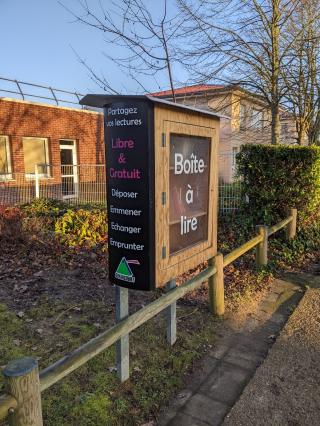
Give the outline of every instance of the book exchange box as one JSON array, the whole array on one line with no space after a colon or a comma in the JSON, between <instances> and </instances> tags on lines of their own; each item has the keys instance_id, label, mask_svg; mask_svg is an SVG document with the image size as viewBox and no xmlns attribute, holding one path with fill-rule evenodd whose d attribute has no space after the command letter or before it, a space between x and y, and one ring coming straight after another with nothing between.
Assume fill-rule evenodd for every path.
<instances>
[{"instance_id":1,"label":"book exchange box","mask_svg":"<svg viewBox=\"0 0 320 426\"><path fill-rule=\"evenodd\" d=\"M218 173L217 156L219 137L219 115L210 112L189 107L149 96L127 96L87 95L81 100L81 104L104 108L105 120L104 124L106 149L109 277L111 283L127 288L141 290L151 290L165 285L168 281L193 268L216 254L217 246L217 223Z\"/></svg>"}]
</instances>

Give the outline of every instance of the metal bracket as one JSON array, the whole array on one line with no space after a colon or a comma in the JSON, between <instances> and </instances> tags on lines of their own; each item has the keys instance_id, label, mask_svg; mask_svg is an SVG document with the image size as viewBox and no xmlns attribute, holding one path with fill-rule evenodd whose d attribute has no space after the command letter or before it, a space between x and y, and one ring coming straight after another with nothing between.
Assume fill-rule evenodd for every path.
<instances>
[{"instance_id":1,"label":"metal bracket","mask_svg":"<svg viewBox=\"0 0 320 426\"><path fill-rule=\"evenodd\" d=\"M161 146L164 147L166 147L166 134L164 133L162 133L162 142Z\"/></svg>"},{"instance_id":2,"label":"metal bracket","mask_svg":"<svg viewBox=\"0 0 320 426\"><path fill-rule=\"evenodd\" d=\"M166 307L167 327L167 342L171 345L173 345L176 341L177 337L176 328L177 330L176 311L176 301L169 305L167 309ZM176 280L172 280L167 283L166 290L169 291L175 288L176 288Z\"/></svg>"},{"instance_id":3,"label":"metal bracket","mask_svg":"<svg viewBox=\"0 0 320 426\"><path fill-rule=\"evenodd\" d=\"M163 246L162 249L162 259L165 259L166 257L166 246Z\"/></svg>"},{"instance_id":4,"label":"metal bracket","mask_svg":"<svg viewBox=\"0 0 320 426\"><path fill-rule=\"evenodd\" d=\"M162 192L162 205L165 205L166 203L166 192Z\"/></svg>"},{"instance_id":5,"label":"metal bracket","mask_svg":"<svg viewBox=\"0 0 320 426\"><path fill-rule=\"evenodd\" d=\"M124 382L129 379L129 333L119 339L116 343L116 355L117 375L121 382ZM115 294L116 306L116 322L118 323L122 320L127 318L129 314L129 303L128 301L129 293L128 289L117 286L115 286L116 296Z\"/></svg>"}]
</instances>

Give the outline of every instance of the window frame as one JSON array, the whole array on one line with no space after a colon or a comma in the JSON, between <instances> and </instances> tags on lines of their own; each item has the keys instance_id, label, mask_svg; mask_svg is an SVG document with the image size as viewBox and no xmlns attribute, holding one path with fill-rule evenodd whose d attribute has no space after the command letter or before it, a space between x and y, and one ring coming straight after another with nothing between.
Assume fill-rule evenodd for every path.
<instances>
[{"instance_id":1,"label":"window frame","mask_svg":"<svg viewBox=\"0 0 320 426\"><path fill-rule=\"evenodd\" d=\"M247 130L247 124L248 108L246 104L241 102L240 102L239 121L239 126L240 130L244 131Z\"/></svg>"},{"instance_id":2,"label":"window frame","mask_svg":"<svg viewBox=\"0 0 320 426\"><path fill-rule=\"evenodd\" d=\"M281 125L281 136L285 136L289 135L290 131L289 133L289 123L287 122L282 122Z\"/></svg>"},{"instance_id":3,"label":"window frame","mask_svg":"<svg viewBox=\"0 0 320 426\"><path fill-rule=\"evenodd\" d=\"M236 156L240 151L240 147L238 146L232 146L232 151L231 149L232 155L232 167L235 167L236 165Z\"/></svg>"},{"instance_id":4,"label":"window frame","mask_svg":"<svg viewBox=\"0 0 320 426\"><path fill-rule=\"evenodd\" d=\"M62 182L64 177L73 177L74 181L73 180L75 190L74 194L70 195L63 195L63 199L68 199L77 198L79 194L79 186L78 188L79 180L79 175L77 151L77 139L63 138L64 139L59 139L59 145L60 157L61 155L61 149L68 149L72 151L73 164L71 165L73 173L71 174L66 174L66 170L64 170L61 160L61 156L60 158L60 162L61 178ZM69 144L63 144L63 142L69 142Z\"/></svg>"},{"instance_id":5,"label":"window frame","mask_svg":"<svg viewBox=\"0 0 320 426\"><path fill-rule=\"evenodd\" d=\"M4 138L5 140L6 151L7 159L7 167L8 173L2 174L1 172L0 175L0 179L1 181L12 180L12 164L11 157L10 140L8 135L1 135L0 133L0 138Z\"/></svg>"},{"instance_id":6,"label":"window frame","mask_svg":"<svg viewBox=\"0 0 320 426\"><path fill-rule=\"evenodd\" d=\"M24 168L25 166L24 146L23 144L24 140L36 139L43 140L45 143L45 156L47 161L49 161L49 139L45 137L31 136L23 136L22 139L22 148L24 160ZM43 178L50 178L51 176L50 171L50 167L47 168L48 172L46 173L40 173L39 172L38 177ZM26 173L25 171L25 177L28 179L33 180L36 178L35 173ZM44 164L48 166L50 166L49 162L45 162L47 163L38 163L40 164Z\"/></svg>"},{"instance_id":7,"label":"window frame","mask_svg":"<svg viewBox=\"0 0 320 426\"><path fill-rule=\"evenodd\" d=\"M251 118L251 124L252 128L256 130L260 130L263 129L263 110L259 109L255 107L252 107Z\"/></svg>"}]
</instances>

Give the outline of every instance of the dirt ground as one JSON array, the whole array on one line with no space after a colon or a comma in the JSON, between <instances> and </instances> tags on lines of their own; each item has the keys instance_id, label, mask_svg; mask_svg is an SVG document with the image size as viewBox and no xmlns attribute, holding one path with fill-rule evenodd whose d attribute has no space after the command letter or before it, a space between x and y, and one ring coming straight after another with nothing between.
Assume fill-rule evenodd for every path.
<instances>
[{"instance_id":1,"label":"dirt ground","mask_svg":"<svg viewBox=\"0 0 320 426\"><path fill-rule=\"evenodd\" d=\"M107 257L105 253L91 251L73 252L53 252L54 248L23 242L19 244L2 244L0 250L0 302L15 310L22 310L34 306L43 298L49 298L58 302L64 302L68 301L73 304L81 303L85 300L102 302L109 306L113 306L113 288L109 283L107 277ZM133 309L145 303L152 297L150 293L139 292L132 304Z\"/></svg>"},{"instance_id":2,"label":"dirt ground","mask_svg":"<svg viewBox=\"0 0 320 426\"><path fill-rule=\"evenodd\" d=\"M115 306L114 301L114 287L109 283L107 275L107 254L92 250L88 251L61 252L56 251L56 247L32 241L15 244L1 244L0 251L0 303L4 304L21 318L27 310L38 306L44 302L63 306L69 311L79 312L79 306L85 302L106 307L105 316L110 318L110 324L114 321ZM240 263L237 268L231 265L225 270L225 278L229 309L239 307L239 300L248 292L256 292L268 286L271 277L263 274L258 276L247 269L247 263ZM207 287L203 287L180 300L179 304L189 306L208 307ZM134 297L130 297L130 311L133 312L161 295L161 290L154 292L134 292ZM178 285L200 272L207 265L202 265L176 279ZM44 309L43 313L42 324L45 319L46 313Z\"/></svg>"}]
</instances>

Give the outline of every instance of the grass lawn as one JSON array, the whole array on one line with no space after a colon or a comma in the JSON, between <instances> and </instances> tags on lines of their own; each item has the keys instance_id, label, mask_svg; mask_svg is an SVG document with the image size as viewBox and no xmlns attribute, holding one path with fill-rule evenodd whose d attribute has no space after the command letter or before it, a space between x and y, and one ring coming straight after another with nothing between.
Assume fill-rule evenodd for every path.
<instances>
[{"instance_id":1,"label":"grass lawn","mask_svg":"<svg viewBox=\"0 0 320 426\"><path fill-rule=\"evenodd\" d=\"M107 350L42 394L43 412L45 424L54 426L81 425L136 425L157 417L158 408L167 401L181 387L186 374L191 371L194 364L215 342L215 321L206 309L196 309L192 306L179 305L177 313L178 317L178 340L172 349L165 340L165 323L163 315L148 322L130 335L130 381L120 385L116 375L114 346ZM54 304L48 300L43 299L33 308L26 310L21 319L4 305L0 305L0 322L2 326L0 336L0 359L3 364L12 359L31 354L39 359L40 367L44 367L97 334L108 325L110 321L105 305L92 302L85 302L70 309L70 304Z\"/></svg>"}]
</instances>

